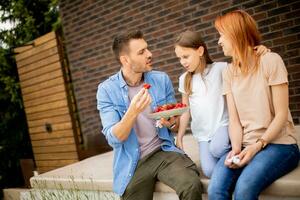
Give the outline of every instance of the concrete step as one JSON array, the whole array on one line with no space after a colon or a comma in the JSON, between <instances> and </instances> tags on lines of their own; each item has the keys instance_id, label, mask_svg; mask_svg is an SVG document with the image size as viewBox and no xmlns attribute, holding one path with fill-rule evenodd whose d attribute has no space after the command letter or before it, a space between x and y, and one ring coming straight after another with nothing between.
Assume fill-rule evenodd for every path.
<instances>
[{"instance_id":1,"label":"concrete step","mask_svg":"<svg viewBox=\"0 0 300 200\"><path fill-rule=\"evenodd\" d=\"M3 189L4 195L4 200L20 200L20 197L22 192L26 192L30 191L30 189L24 188L6 188L8 189Z\"/></svg>"}]
</instances>

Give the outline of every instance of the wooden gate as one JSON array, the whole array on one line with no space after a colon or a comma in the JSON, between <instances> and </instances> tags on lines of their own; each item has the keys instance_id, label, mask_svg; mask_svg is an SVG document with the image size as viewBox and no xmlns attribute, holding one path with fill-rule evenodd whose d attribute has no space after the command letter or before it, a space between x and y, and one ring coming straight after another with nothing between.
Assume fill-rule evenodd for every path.
<instances>
[{"instance_id":1,"label":"wooden gate","mask_svg":"<svg viewBox=\"0 0 300 200\"><path fill-rule=\"evenodd\" d=\"M38 38L31 43L25 46L16 48L15 51L22 94L28 125L37 170L41 173L79 161L78 149L82 139L80 132L78 120L76 116L76 108L69 75L68 68L65 61L59 34L51 32L39 38Z\"/></svg>"}]
</instances>

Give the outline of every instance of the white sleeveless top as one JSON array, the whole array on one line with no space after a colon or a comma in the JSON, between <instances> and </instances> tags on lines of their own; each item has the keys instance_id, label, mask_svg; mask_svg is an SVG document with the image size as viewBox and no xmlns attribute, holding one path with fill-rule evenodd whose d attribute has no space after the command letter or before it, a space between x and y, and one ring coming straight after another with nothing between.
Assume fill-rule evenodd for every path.
<instances>
[{"instance_id":1,"label":"white sleeveless top","mask_svg":"<svg viewBox=\"0 0 300 200\"><path fill-rule=\"evenodd\" d=\"M225 103L225 96L222 95L222 72L225 67L226 69L227 63L225 62L215 62L207 67L204 72L203 77L199 74L194 74L192 78L192 93L189 97L190 111L192 120L191 123L191 129L194 137L199 141L209 141L212 137L219 127L228 125L228 116L227 107ZM184 80L187 73L186 72L180 76L179 81L179 92L186 94L184 87Z\"/></svg>"}]
</instances>

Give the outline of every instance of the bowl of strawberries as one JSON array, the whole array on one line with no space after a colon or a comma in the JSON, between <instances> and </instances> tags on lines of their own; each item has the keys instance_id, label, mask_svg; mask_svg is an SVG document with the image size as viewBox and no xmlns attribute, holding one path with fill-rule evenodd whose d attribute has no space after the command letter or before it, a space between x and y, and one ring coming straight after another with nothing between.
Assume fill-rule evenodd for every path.
<instances>
[{"instance_id":1,"label":"bowl of strawberries","mask_svg":"<svg viewBox=\"0 0 300 200\"><path fill-rule=\"evenodd\" d=\"M170 103L166 104L157 106L153 112L148 115L150 118L158 120L158 119L165 118L169 118L173 116L177 116L181 115L185 112L189 110L189 108L186 104L180 103Z\"/></svg>"}]
</instances>

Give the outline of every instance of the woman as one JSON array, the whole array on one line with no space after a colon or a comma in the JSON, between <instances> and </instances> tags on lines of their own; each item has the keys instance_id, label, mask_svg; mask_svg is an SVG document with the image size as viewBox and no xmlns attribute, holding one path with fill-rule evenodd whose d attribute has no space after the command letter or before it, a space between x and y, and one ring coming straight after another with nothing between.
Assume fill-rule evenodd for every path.
<instances>
[{"instance_id":1,"label":"woman","mask_svg":"<svg viewBox=\"0 0 300 200\"><path fill-rule=\"evenodd\" d=\"M232 56L232 62L223 72L223 93L226 97L227 104L229 115L229 133L232 149L229 153L224 155L219 161L216 166L209 186L208 193L209 199L215 200L231 199L233 191L235 200L251 200L258 199L259 194L268 186L277 179L293 170L298 165L299 157L299 151L295 135L295 131L288 105L288 85L287 72L284 64L280 56L275 53L266 53L265 55L259 56L254 53L253 47L260 44L260 34L253 18L244 11L237 10L216 18L215 26L220 35L218 43L222 48L225 56ZM233 157L237 158L238 162L233 162Z\"/></svg>"},{"instance_id":2,"label":"woman","mask_svg":"<svg viewBox=\"0 0 300 200\"><path fill-rule=\"evenodd\" d=\"M182 139L189 122L190 117L192 118L191 127L193 135L197 140L199 146L200 162L201 168L205 176L210 177L217 162L224 154L230 150L228 131L228 115L225 102L222 93L222 71L226 68L227 64L226 62L213 62L210 58L205 42L203 41L200 33L191 31L185 31L179 35L175 43L175 52L182 66L185 68L186 72L181 75L179 79L179 91L182 95L182 102L190 106L190 111L183 114L180 118L180 125L176 142L176 144L179 148L183 149ZM258 54L265 53L267 52L267 48L261 45L258 50Z\"/></svg>"}]
</instances>

